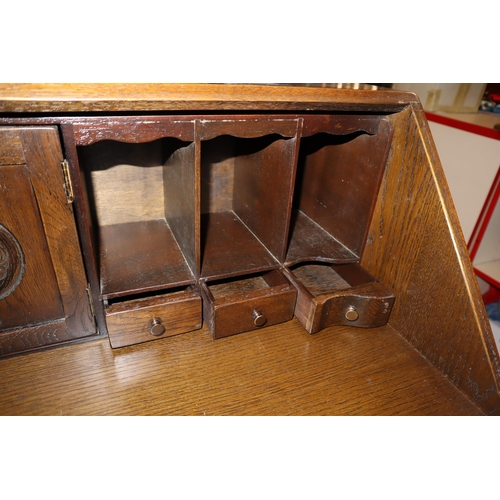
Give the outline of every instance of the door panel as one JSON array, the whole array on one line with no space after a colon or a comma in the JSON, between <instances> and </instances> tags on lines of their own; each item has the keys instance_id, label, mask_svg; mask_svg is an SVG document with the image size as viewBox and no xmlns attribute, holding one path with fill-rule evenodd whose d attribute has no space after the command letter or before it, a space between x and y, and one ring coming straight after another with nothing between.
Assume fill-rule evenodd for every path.
<instances>
[{"instance_id":1,"label":"door panel","mask_svg":"<svg viewBox=\"0 0 500 500\"><path fill-rule=\"evenodd\" d=\"M0 232L3 236L3 244L0 240L0 252L3 252L4 273L13 275L13 280L6 281L0 291L0 328L5 329L29 325L57 319L63 315L63 310L56 280L43 230L43 228L25 166L0 166Z\"/></svg>"},{"instance_id":2,"label":"door panel","mask_svg":"<svg viewBox=\"0 0 500 500\"><path fill-rule=\"evenodd\" d=\"M61 166L63 157L57 127L42 126L38 127L0 127L0 220L0 356L91 336L97 334L90 305L86 278L72 206L67 200Z\"/></svg>"}]
</instances>

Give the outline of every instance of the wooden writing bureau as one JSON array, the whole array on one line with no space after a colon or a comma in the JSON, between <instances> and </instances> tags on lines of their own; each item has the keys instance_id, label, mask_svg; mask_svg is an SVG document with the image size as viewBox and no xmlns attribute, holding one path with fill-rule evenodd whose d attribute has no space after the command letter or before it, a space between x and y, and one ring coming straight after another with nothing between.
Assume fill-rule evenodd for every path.
<instances>
[{"instance_id":1,"label":"wooden writing bureau","mask_svg":"<svg viewBox=\"0 0 500 500\"><path fill-rule=\"evenodd\" d=\"M0 347L3 394L0 398L0 413L59 412L46 400L36 411L20 404L13 391L25 391L23 370L35 370L38 362L57 367L64 356L93 356L109 337L107 360L92 376L106 380L109 361L149 352L144 362L159 373L170 373L160 408L126 406L130 412L202 414L195 401L205 400L205 413L311 413L500 414L498 354L439 160L420 104L413 94L393 91L238 85L0 85ZM65 413L124 413L123 407L73 405ZM174 397L180 377L192 384L191 397ZM224 380L225 388L204 386L199 371ZM77 342L62 349L15 358L9 355ZM373 377L385 395L374 399ZM239 388L227 383L239 369ZM87 377L75 369L79 383ZM224 392L233 403L219 399Z\"/></svg>"}]
</instances>

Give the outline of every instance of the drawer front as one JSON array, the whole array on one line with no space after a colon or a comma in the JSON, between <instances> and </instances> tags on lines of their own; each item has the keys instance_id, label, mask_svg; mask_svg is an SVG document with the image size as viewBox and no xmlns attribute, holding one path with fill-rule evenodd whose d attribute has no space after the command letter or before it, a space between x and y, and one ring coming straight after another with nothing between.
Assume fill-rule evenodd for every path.
<instances>
[{"instance_id":1,"label":"drawer front","mask_svg":"<svg viewBox=\"0 0 500 500\"><path fill-rule=\"evenodd\" d=\"M298 294L295 315L309 333L316 333L329 326L342 325L366 328L384 326L388 321L395 299L391 291L371 275L358 264L332 265L313 264L304 266L299 270L286 272L289 279L297 289Z\"/></svg>"},{"instance_id":2,"label":"drawer front","mask_svg":"<svg viewBox=\"0 0 500 500\"><path fill-rule=\"evenodd\" d=\"M236 293L233 297L226 297L222 300L215 300L213 296L208 290L206 284L201 287L204 298L204 318L214 338L220 338L277 324L291 320L293 316L297 294L295 289L289 282L247 294Z\"/></svg>"},{"instance_id":3,"label":"drawer front","mask_svg":"<svg viewBox=\"0 0 500 500\"><path fill-rule=\"evenodd\" d=\"M388 321L395 298L384 286L378 283L374 283L347 290L344 292L318 298L314 298L300 290L298 296L295 314L306 330L310 333L316 333L327 327L341 325L363 328L372 328L385 325Z\"/></svg>"},{"instance_id":4,"label":"drawer front","mask_svg":"<svg viewBox=\"0 0 500 500\"><path fill-rule=\"evenodd\" d=\"M111 347L116 348L171 336L202 328L202 304L201 299L197 292L191 291L175 294L171 297L164 296L121 303L106 309L106 321Z\"/></svg>"}]
</instances>

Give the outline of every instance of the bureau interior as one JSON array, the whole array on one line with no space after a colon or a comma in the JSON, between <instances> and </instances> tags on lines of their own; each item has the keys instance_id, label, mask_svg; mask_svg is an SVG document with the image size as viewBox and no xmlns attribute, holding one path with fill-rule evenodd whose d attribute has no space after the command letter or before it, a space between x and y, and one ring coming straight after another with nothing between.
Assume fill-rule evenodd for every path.
<instances>
[{"instance_id":1,"label":"bureau interior","mask_svg":"<svg viewBox=\"0 0 500 500\"><path fill-rule=\"evenodd\" d=\"M322 132L301 138L297 167L290 235L286 261L287 265L307 261L320 261L334 263L345 263L358 261L361 255L372 213L385 167L390 140L390 131L386 128L380 127L383 131L376 134L369 134L362 130L342 135Z\"/></svg>"},{"instance_id":2,"label":"bureau interior","mask_svg":"<svg viewBox=\"0 0 500 500\"><path fill-rule=\"evenodd\" d=\"M290 285L283 275L277 269L260 273L246 275L244 278L240 277L217 280L203 284L210 292L212 300L216 301L230 297L232 301L238 295L245 296L254 295L273 287Z\"/></svg>"},{"instance_id":3,"label":"bureau interior","mask_svg":"<svg viewBox=\"0 0 500 500\"><path fill-rule=\"evenodd\" d=\"M261 137L245 138L223 135L201 142L201 277L207 279L234 276L267 270L278 266L285 256L291 205L295 164L294 158L296 139L270 133Z\"/></svg>"},{"instance_id":4,"label":"bureau interior","mask_svg":"<svg viewBox=\"0 0 500 500\"><path fill-rule=\"evenodd\" d=\"M330 293L334 291L350 288L352 286L335 271L340 266L322 262L316 262L314 263L304 263L298 264L290 268L291 275L297 279L303 287L305 287L311 295L313 297Z\"/></svg>"},{"instance_id":5,"label":"bureau interior","mask_svg":"<svg viewBox=\"0 0 500 500\"><path fill-rule=\"evenodd\" d=\"M196 227L195 143L170 138L144 143L126 143L108 140L78 148L79 160L86 186L87 205L93 228L92 233L95 256L100 274L101 294L104 299L135 294L193 283L196 255Z\"/></svg>"}]
</instances>

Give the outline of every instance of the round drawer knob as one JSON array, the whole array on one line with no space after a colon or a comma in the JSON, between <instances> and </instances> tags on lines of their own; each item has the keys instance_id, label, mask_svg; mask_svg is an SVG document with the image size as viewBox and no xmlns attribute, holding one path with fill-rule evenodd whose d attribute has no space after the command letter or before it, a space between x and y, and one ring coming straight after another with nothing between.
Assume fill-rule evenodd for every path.
<instances>
[{"instance_id":1,"label":"round drawer knob","mask_svg":"<svg viewBox=\"0 0 500 500\"><path fill-rule=\"evenodd\" d=\"M151 334L154 336L160 336L165 332L165 328L162 324L162 320L158 318L153 318L150 322L148 326Z\"/></svg>"},{"instance_id":2,"label":"round drawer knob","mask_svg":"<svg viewBox=\"0 0 500 500\"><path fill-rule=\"evenodd\" d=\"M346 311L345 316L347 320L351 321L355 321L359 318L359 314L354 306L349 306Z\"/></svg>"},{"instance_id":3,"label":"round drawer knob","mask_svg":"<svg viewBox=\"0 0 500 500\"><path fill-rule=\"evenodd\" d=\"M261 313L257 311L253 311L253 318L255 326L256 326L260 327L265 325L267 321L267 320L266 316Z\"/></svg>"}]
</instances>

